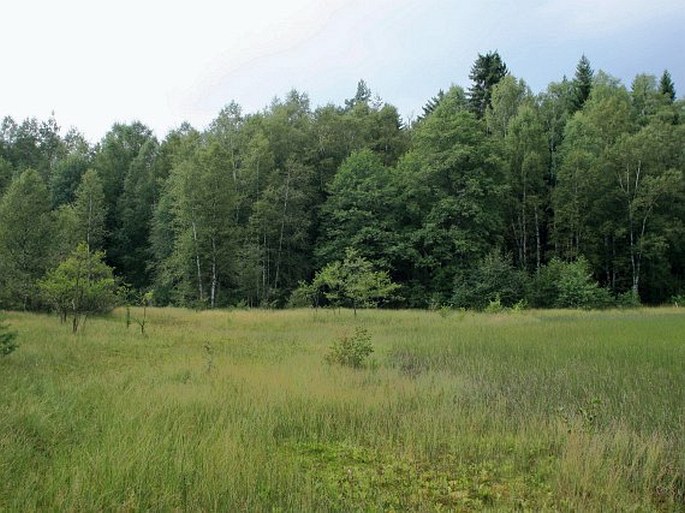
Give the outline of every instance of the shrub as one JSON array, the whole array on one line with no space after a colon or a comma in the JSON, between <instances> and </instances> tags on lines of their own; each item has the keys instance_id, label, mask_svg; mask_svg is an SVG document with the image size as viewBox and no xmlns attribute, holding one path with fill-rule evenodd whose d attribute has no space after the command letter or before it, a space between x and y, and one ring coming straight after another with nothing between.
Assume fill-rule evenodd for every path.
<instances>
[{"instance_id":1,"label":"shrub","mask_svg":"<svg viewBox=\"0 0 685 513\"><path fill-rule=\"evenodd\" d=\"M352 336L345 335L338 340L334 342L325 358L326 362L330 364L337 364L357 368L364 367L369 356L374 351L368 331L359 325Z\"/></svg>"},{"instance_id":2,"label":"shrub","mask_svg":"<svg viewBox=\"0 0 685 513\"><path fill-rule=\"evenodd\" d=\"M0 320L0 357L10 355L18 346L16 342L16 333L9 330L8 326Z\"/></svg>"},{"instance_id":3,"label":"shrub","mask_svg":"<svg viewBox=\"0 0 685 513\"><path fill-rule=\"evenodd\" d=\"M491 310L491 304L499 304L500 311L503 307L511 307L523 298L525 294L527 277L525 272L517 269L511 264L510 259L502 256L498 252L493 252L480 261L475 268L459 277L456 282L452 299L455 306L460 307Z\"/></svg>"},{"instance_id":4,"label":"shrub","mask_svg":"<svg viewBox=\"0 0 685 513\"><path fill-rule=\"evenodd\" d=\"M528 308L528 304L526 300L525 299L521 299L521 300L514 304L511 308L512 312L518 313L522 312Z\"/></svg>"},{"instance_id":5,"label":"shrub","mask_svg":"<svg viewBox=\"0 0 685 513\"><path fill-rule=\"evenodd\" d=\"M588 260L582 256L573 262L566 262L554 257L540 272L533 280L529 295L531 303L536 307L547 308L551 307L560 308L601 308L611 306L614 301L609 291L605 288L600 287L598 283L592 279L592 274Z\"/></svg>"},{"instance_id":6,"label":"shrub","mask_svg":"<svg viewBox=\"0 0 685 513\"><path fill-rule=\"evenodd\" d=\"M303 281L300 281L297 288L292 292L287 304L288 308L302 308L314 306L318 306L317 303L316 292L313 286Z\"/></svg>"},{"instance_id":7,"label":"shrub","mask_svg":"<svg viewBox=\"0 0 685 513\"><path fill-rule=\"evenodd\" d=\"M641 306L640 296L631 290L618 295L616 299L616 305L623 308L636 308Z\"/></svg>"},{"instance_id":8,"label":"shrub","mask_svg":"<svg viewBox=\"0 0 685 513\"><path fill-rule=\"evenodd\" d=\"M573 262L561 263L557 280L558 288L558 294L554 306L561 308L588 308L605 307L611 305L613 301L608 290L600 287L592 278L589 262L582 256Z\"/></svg>"},{"instance_id":9,"label":"shrub","mask_svg":"<svg viewBox=\"0 0 685 513\"><path fill-rule=\"evenodd\" d=\"M558 294L557 276L554 274L558 272L558 267L561 263L561 261L554 259L547 265L542 267L539 272L535 275L531 281L528 296L528 302L535 308L552 308L556 301Z\"/></svg>"},{"instance_id":10,"label":"shrub","mask_svg":"<svg viewBox=\"0 0 685 513\"><path fill-rule=\"evenodd\" d=\"M498 295L494 298L496 299L491 300L484 310L487 313L501 313L504 309L501 302L499 295Z\"/></svg>"}]
</instances>

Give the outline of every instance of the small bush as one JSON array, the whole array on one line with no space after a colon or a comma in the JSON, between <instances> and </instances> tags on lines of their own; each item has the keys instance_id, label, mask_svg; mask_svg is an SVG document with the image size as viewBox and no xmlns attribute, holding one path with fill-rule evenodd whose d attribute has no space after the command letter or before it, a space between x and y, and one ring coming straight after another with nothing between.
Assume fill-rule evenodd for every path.
<instances>
[{"instance_id":1,"label":"small bush","mask_svg":"<svg viewBox=\"0 0 685 513\"><path fill-rule=\"evenodd\" d=\"M16 342L16 333L9 330L8 326L4 323L0 321L0 357L10 355L18 346Z\"/></svg>"},{"instance_id":2,"label":"small bush","mask_svg":"<svg viewBox=\"0 0 685 513\"><path fill-rule=\"evenodd\" d=\"M635 293L632 290L618 295L616 299L616 306L623 308L636 308L641 306L641 303L639 295Z\"/></svg>"},{"instance_id":3,"label":"small bush","mask_svg":"<svg viewBox=\"0 0 685 513\"><path fill-rule=\"evenodd\" d=\"M352 336L345 335L333 344L325 358L326 362L330 364L336 364L356 368L365 367L368 356L374 351L368 331L359 325Z\"/></svg>"},{"instance_id":4,"label":"small bush","mask_svg":"<svg viewBox=\"0 0 685 513\"><path fill-rule=\"evenodd\" d=\"M566 262L554 257L540 272L533 280L529 296L534 307L541 308L605 308L614 305L614 300L608 289L601 287L593 279L590 265L586 258L581 256L576 261Z\"/></svg>"},{"instance_id":5,"label":"small bush","mask_svg":"<svg viewBox=\"0 0 685 513\"><path fill-rule=\"evenodd\" d=\"M681 307L685 306L685 294L680 294L672 296L671 301L672 304L677 307Z\"/></svg>"},{"instance_id":6,"label":"small bush","mask_svg":"<svg viewBox=\"0 0 685 513\"><path fill-rule=\"evenodd\" d=\"M526 274L513 266L509 256L503 256L494 251L477 263L474 268L467 272L461 273L456 279L452 297L452 301L455 306L490 311L499 304L498 312L504 308L513 306L524 297L528 279Z\"/></svg>"},{"instance_id":7,"label":"small bush","mask_svg":"<svg viewBox=\"0 0 685 513\"><path fill-rule=\"evenodd\" d=\"M442 318L446 318L452 313L452 309L450 306L446 305L441 305L437 311Z\"/></svg>"},{"instance_id":8,"label":"small bush","mask_svg":"<svg viewBox=\"0 0 685 513\"><path fill-rule=\"evenodd\" d=\"M517 302L511 307L511 311L515 313L519 313L524 311L528 309L528 304L526 300L522 299Z\"/></svg>"},{"instance_id":9,"label":"small bush","mask_svg":"<svg viewBox=\"0 0 685 513\"><path fill-rule=\"evenodd\" d=\"M487 313L501 313L504 309L500 298L498 293L495 298L489 301L488 305L485 307L484 311Z\"/></svg>"},{"instance_id":10,"label":"small bush","mask_svg":"<svg viewBox=\"0 0 685 513\"><path fill-rule=\"evenodd\" d=\"M292 292L287 304L288 308L301 308L316 306L316 292L313 286L308 284L304 281L300 281L297 288Z\"/></svg>"}]
</instances>

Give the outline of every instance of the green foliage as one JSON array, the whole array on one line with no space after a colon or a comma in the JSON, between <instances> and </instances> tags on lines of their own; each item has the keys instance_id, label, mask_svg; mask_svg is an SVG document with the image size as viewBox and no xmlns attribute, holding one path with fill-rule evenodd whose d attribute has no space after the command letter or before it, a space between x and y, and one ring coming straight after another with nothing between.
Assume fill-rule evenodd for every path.
<instances>
[{"instance_id":1,"label":"green foliage","mask_svg":"<svg viewBox=\"0 0 685 513\"><path fill-rule=\"evenodd\" d=\"M349 306L368 301L359 292L343 293L333 266L326 291L293 290L330 264L342 261L349 247L402 287L402 304L411 307L451 304L457 286L459 303L484 309L495 297L468 299L469 276L493 250L510 255L513 270L537 276L554 257L571 261L584 254L594 277L623 303L627 289L651 305L667 301L684 283L685 167L685 100L677 100L672 77L637 74L629 89L601 70L594 72L583 55L572 80L562 79L535 96L523 80L510 76L498 52L478 55L471 71L469 92L456 85L429 100L419 121L406 125L395 107L381 100L363 80L344 104L313 107L307 95L294 89L256 113L245 113L234 101L225 106L207 128L199 132L186 123L159 143L150 129L139 122L116 125L92 148L75 129L62 136L56 121L2 119L0 134L0 307L20 309L43 309L35 283L85 239L91 250L103 249L117 276L137 290L154 289L156 303L219 308L236 304L275 307L312 301ZM501 290L500 301L505 309L516 301Z\"/></svg>"},{"instance_id":2,"label":"green foliage","mask_svg":"<svg viewBox=\"0 0 685 513\"><path fill-rule=\"evenodd\" d=\"M11 182L13 177L14 172L11 164L0 155L0 199L2 195Z\"/></svg>"},{"instance_id":3,"label":"green foliage","mask_svg":"<svg viewBox=\"0 0 685 513\"><path fill-rule=\"evenodd\" d=\"M637 308L643 305L642 304L639 295L634 292L634 291L630 290L623 293L617 295L615 302L616 306L623 308Z\"/></svg>"},{"instance_id":4,"label":"green foliage","mask_svg":"<svg viewBox=\"0 0 685 513\"><path fill-rule=\"evenodd\" d=\"M479 54L471 69L469 76L473 84L469 89L469 106L471 110L479 118L483 117L491 102L492 90L495 85L509 73L506 65L497 51L485 53L485 55Z\"/></svg>"},{"instance_id":5,"label":"green foliage","mask_svg":"<svg viewBox=\"0 0 685 513\"><path fill-rule=\"evenodd\" d=\"M361 255L385 269L391 265L399 242L397 222L398 200L397 183L392 171L385 166L379 156L370 150L366 149L352 154L342 163L329 187L329 195L321 210L321 230L322 236L316 248L317 255L322 263L326 264L335 260L349 248L354 248Z\"/></svg>"},{"instance_id":6,"label":"green foliage","mask_svg":"<svg viewBox=\"0 0 685 513\"><path fill-rule=\"evenodd\" d=\"M674 306L679 307L685 307L685 294L679 294L671 297L670 301Z\"/></svg>"},{"instance_id":7,"label":"green foliage","mask_svg":"<svg viewBox=\"0 0 685 513\"><path fill-rule=\"evenodd\" d=\"M2 120L2 125L0 129L0 137L2 141L8 143L3 152L3 157L8 160L14 170L21 173L28 169L37 171L44 183L48 182L54 163L64 156L65 146L59 135L60 128L53 116L41 122L35 118L28 118L17 124L12 118L8 116Z\"/></svg>"},{"instance_id":8,"label":"green foliage","mask_svg":"<svg viewBox=\"0 0 685 513\"><path fill-rule=\"evenodd\" d=\"M102 247L106 251L108 262L120 273L125 273L126 280L138 287L145 287L149 278L146 273L149 255L146 251L149 243L149 227L153 207L158 198L156 191L157 179L152 168L156 154L157 142L150 128L137 121L129 124L116 123L104 137L92 162L92 166L100 180L104 194L104 243Z\"/></svg>"},{"instance_id":9,"label":"green foliage","mask_svg":"<svg viewBox=\"0 0 685 513\"><path fill-rule=\"evenodd\" d=\"M344 335L333 343L329 351L325 357L326 362L330 364L336 364L356 368L361 368L365 366L368 358L374 351L370 336L367 329L361 326L357 326L353 335Z\"/></svg>"},{"instance_id":10,"label":"green foliage","mask_svg":"<svg viewBox=\"0 0 685 513\"><path fill-rule=\"evenodd\" d=\"M676 96L675 86L672 80L670 73L666 69L662 75L660 79L659 88L659 92L671 103L675 102Z\"/></svg>"},{"instance_id":11,"label":"green foliage","mask_svg":"<svg viewBox=\"0 0 685 513\"><path fill-rule=\"evenodd\" d=\"M2 318L0 316L0 357L7 356L17 349L18 345L17 346L16 340L17 334L14 332L9 330L9 328L7 324L3 322Z\"/></svg>"},{"instance_id":12,"label":"green foliage","mask_svg":"<svg viewBox=\"0 0 685 513\"><path fill-rule=\"evenodd\" d=\"M498 251L489 254L478 263L475 268L462 274L456 281L452 299L454 306L475 309L485 309L489 311L495 308L511 307L519 301L524 298L527 284L527 277L525 273L514 268L509 258L503 257Z\"/></svg>"},{"instance_id":13,"label":"green foliage","mask_svg":"<svg viewBox=\"0 0 685 513\"><path fill-rule=\"evenodd\" d=\"M87 155L78 154L74 154L56 163L55 167L50 179L50 189L53 208L72 203L76 197L76 192L84 174L88 168L90 163Z\"/></svg>"},{"instance_id":14,"label":"green foliage","mask_svg":"<svg viewBox=\"0 0 685 513\"><path fill-rule=\"evenodd\" d=\"M49 304L60 314L61 319L65 321L68 315L72 316L72 328L75 333L78 329L80 324L88 315L110 311L116 303L117 295L117 287L112 274L112 269L103 262L104 252L90 252L86 244L81 242L68 258L47 274L38 284L43 298Z\"/></svg>"},{"instance_id":15,"label":"green foliage","mask_svg":"<svg viewBox=\"0 0 685 513\"><path fill-rule=\"evenodd\" d=\"M609 306L611 299L608 290L600 287L598 283L593 281L589 263L582 257L573 262L562 264L559 269L559 277L557 282L558 290L558 294L555 303L555 307L564 308L588 308ZM552 267L557 266L554 263Z\"/></svg>"},{"instance_id":16,"label":"green foliage","mask_svg":"<svg viewBox=\"0 0 685 513\"><path fill-rule=\"evenodd\" d=\"M291 308L299 308L312 306L316 304L316 291L313 284L301 281L296 289L291 294L287 306Z\"/></svg>"},{"instance_id":17,"label":"green foliage","mask_svg":"<svg viewBox=\"0 0 685 513\"><path fill-rule=\"evenodd\" d=\"M575 411L560 407L557 411L561 419L567 427L570 433L576 430L581 430L587 432L591 432L596 430L603 412L603 407L602 400L598 397L593 397L581 405L576 407Z\"/></svg>"},{"instance_id":18,"label":"green foliage","mask_svg":"<svg viewBox=\"0 0 685 513\"><path fill-rule=\"evenodd\" d=\"M92 170L85 171L75 192L74 211L76 218L79 243L84 241L91 252L102 248L105 230L105 201L102 183L96 171Z\"/></svg>"},{"instance_id":19,"label":"green foliage","mask_svg":"<svg viewBox=\"0 0 685 513\"><path fill-rule=\"evenodd\" d=\"M545 266L532 282L531 289L531 303L536 307L571 308L599 308L611 306L614 302L609 291L594 281L588 260L582 256L574 261L566 262L556 258L552 259L549 264Z\"/></svg>"},{"instance_id":20,"label":"green foliage","mask_svg":"<svg viewBox=\"0 0 685 513\"><path fill-rule=\"evenodd\" d=\"M527 271L539 269L544 257L544 243L542 239L542 233L545 228L549 214L547 207L550 202L550 188L546 180L550 168L549 143L543 122L543 114L531 101L520 105L508 122L504 134L504 144L506 163L506 180L508 187L506 199L506 218L510 220L507 238L514 249L516 267Z\"/></svg>"},{"instance_id":21,"label":"green foliage","mask_svg":"<svg viewBox=\"0 0 685 513\"><path fill-rule=\"evenodd\" d=\"M125 284L119 287L117 291L117 296L119 304L124 304L126 311L126 327L129 328L134 321L139 326L141 335L146 335L145 331L148 319L146 310L154 304L154 293L152 290L146 291L141 291L131 288L129 285ZM132 312L132 306L143 308L141 313L139 310L139 315L134 316Z\"/></svg>"},{"instance_id":22,"label":"green foliage","mask_svg":"<svg viewBox=\"0 0 685 513\"><path fill-rule=\"evenodd\" d=\"M526 299L525 298L518 301L511 307L511 311L515 313L520 313L528 309L528 303Z\"/></svg>"},{"instance_id":23,"label":"green foliage","mask_svg":"<svg viewBox=\"0 0 685 513\"><path fill-rule=\"evenodd\" d=\"M594 72L591 67L589 59L583 54L577 65L575 75L572 82L573 88L572 106L575 111L580 110L588 99L592 90Z\"/></svg>"},{"instance_id":24,"label":"green foliage","mask_svg":"<svg viewBox=\"0 0 685 513\"><path fill-rule=\"evenodd\" d=\"M418 119L419 122L429 116L437 107L445 96L444 92L441 88L435 96L431 98L426 102L422 108L423 112Z\"/></svg>"},{"instance_id":25,"label":"green foliage","mask_svg":"<svg viewBox=\"0 0 685 513\"><path fill-rule=\"evenodd\" d=\"M170 224L158 227L172 240L166 242L171 244L159 269L165 273L159 277L170 282L176 300L182 303L213 307L220 303L220 286L227 283L234 264L235 245L234 234L234 212L236 197L235 185L229 174L225 173L222 162L226 155L216 140L203 145L194 147L189 156L173 167L158 207L158 219Z\"/></svg>"},{"instance_id":26,"label":"green foliage","mask_svg":"<svg viewBox=\"0 0 685 513\"><path fill-rule=\"evenodd\" d=\"M409 295L418 298L411 306L425 305L432 294L440 295L439 303L449 301L455 277L482 258L501 242L503 229L504 168L497 145L487 134L484 123L465 109L463 93L459 88L451 88L434 112L416 128L414 135L414 149L407 154L398 166L398 179L401 184L401 225L408 232L403 242L402 260L406 262L406 280L411 288Z\"/></svg>"},{"instance_id":27,"label":"green foliage","mask_svg":"<svg viewBox=\"0 0 685 513\"><path fill-rule=\"evenodd\" d=\"M506 75L496 84L492 88L490 105L486 108L485 119L489 131L497 137L505 137L508 131L508 126L511 120L517 113L519 108L526 99L531 97L532 93L526 84L523 80L518 80L511 75Z\"/></svg>"},{"instance_id":28,"label":"green foliage","mask_svg":"<svg viewBox=\"0 0 685 513\"><path fill-rule=\"evenodd\" d=\"M0 201L0 304L6 308L35 309L40 306L40 300L37 293L36 282L41 278L51 262L53 243L52 237L53 221L50 212L50 202L48 190L40 174L29 168L16 178L10 185Z\"/></svg>"},{"instance_id":29,"label":"green foliage","mask_svg":"<svg viewBox=\"0 0 685 513\"><path fill-rule=\"evenodd\" d=\"M489 301L488 305L485 307L484 311L487 313L501 313L504 309L501 302L499 295L497 295L494 299Z\"/></svg>"},{"instance_id":30,"label":"green foliage","mask_svg":"<svg viewBox=\"0 0 685 513\"><path fill-rule=\"evenodd\" d=\"M649 118L654 116L660 104L664 101L658 92L656 78L652 75L640 74L636 76L631 85L631 99L635 121L640 125L645 125L649 120Z\"/></svg>"},{"instance_id":31,"label":"green foliage","mask_svg":"<svg viewBox=\"0 0 685 513\"><path fill-rule=\"evenodd\" d=\"M166 177L167 170L156 164L159 145L154 137L144 142L135 158L131 161L124 180L122 193L116 206L116 216L118 225L113 233L112 241L117 249L111 256L114 267L136 288L146 288L151 280L149 265L150 255L149 243L151 222L155 204L159 199L161 179ZM125 248L124 252L119 248Z\"/></svg>"},{"instance_id":32,"label":"green foliage","mask_svg":"<svg viewBox=\"0 0 685 513\"><path fill-rule=\"evenodd\" d=\"M353 307L356 315L356 308L364 308L375 307L382 303L392 299L399 288L384 271L374 271L372 263L360 256L355 249L347 248L344 260L329 264L316 274L310 288L302 289L301 294L306 294L313 298L316 307L322 298L329 304L336 307L345 306Z\"/></svg>"}]
</instances>

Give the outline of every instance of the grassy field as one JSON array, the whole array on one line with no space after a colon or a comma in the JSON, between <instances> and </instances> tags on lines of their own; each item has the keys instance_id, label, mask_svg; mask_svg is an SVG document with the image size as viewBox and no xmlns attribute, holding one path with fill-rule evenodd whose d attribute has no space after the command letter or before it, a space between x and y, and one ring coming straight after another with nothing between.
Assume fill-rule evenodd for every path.
<instances>
[{"instance_id":1,"label":"grassy field","mask_svg":"<svg viewBox=\"0 0 685 513\"><path fill-rule=\"evenodd\" d=\"M0 510L5 511L631 511L685 511L685 310L663 308L604 312L538 311L493 315L458 312L362 311L356 318L349 312L151 310L145 337L133 326L127 329L123 310L105 318L88 320L83 332L75 336L54 317L10 312L6 318L19 334L20 349L0 362ZM324 357L334 341L353 332L358 323L368 330L375 349L368 367L360 370L325 364Z\"/></svg>"}]
</instances>

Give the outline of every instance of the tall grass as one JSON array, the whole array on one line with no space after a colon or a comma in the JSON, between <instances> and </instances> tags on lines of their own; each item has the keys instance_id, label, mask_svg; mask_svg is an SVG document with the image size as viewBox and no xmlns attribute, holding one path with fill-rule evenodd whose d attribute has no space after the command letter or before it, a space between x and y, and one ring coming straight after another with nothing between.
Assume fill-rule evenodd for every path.
<instances>
[{"instance_id":1,"label":"tall grass","mask_svg":"<svg viewBox=\"0 0 685 513\"><path fill-rule=\"evenodd\" d=\"M74 336L53 317L10 312L8 319L20 336L20 349L0 362L0 510L15 511L512 511L685 511L685 315L679 309L650 309L604 312L531 312L497 315L408 311L325 312L299 311L192 311L176 309L148 310L147 336L125 325L124 312L89 320L82 334ZM326 365L324 357L333 341L352 332L356 324L364 324L375 348L373 365L361 370Z\"/></svg>"}]
</instances>

